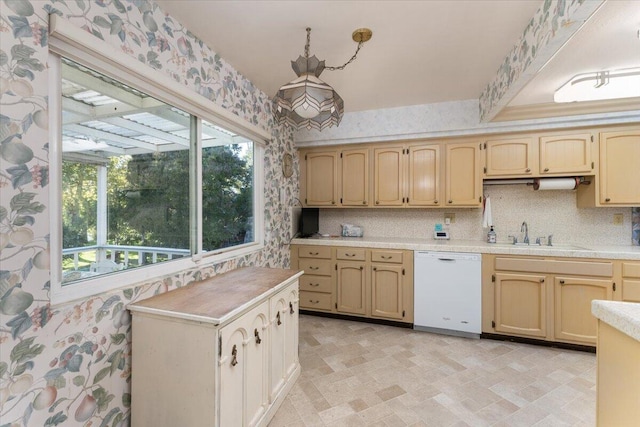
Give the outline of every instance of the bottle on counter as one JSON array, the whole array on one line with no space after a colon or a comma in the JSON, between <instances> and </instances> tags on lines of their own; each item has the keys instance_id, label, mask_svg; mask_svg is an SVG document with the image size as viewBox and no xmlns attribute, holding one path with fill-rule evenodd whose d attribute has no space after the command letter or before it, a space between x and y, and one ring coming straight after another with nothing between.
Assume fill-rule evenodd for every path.
<instances>
[{"instance_id":1,"label":"bottle on counter","mask_svg":"<svg viewBox=\"0 0 640 427\"><path fill-rule=\"evenodd\" d=\"M490 226L490 229L487 235L487 242L490 243L496 243L497 241L497 236L493 226Z\"/></svg>"}]
</instances>

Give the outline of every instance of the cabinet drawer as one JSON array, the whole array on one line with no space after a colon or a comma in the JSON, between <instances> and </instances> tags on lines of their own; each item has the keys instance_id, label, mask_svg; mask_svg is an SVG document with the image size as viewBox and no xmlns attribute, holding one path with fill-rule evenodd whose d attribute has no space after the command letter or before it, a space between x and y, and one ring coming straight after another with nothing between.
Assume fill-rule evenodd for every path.
<instances>
[{"instance_id":1,"label":"cabinet drawer","mask_svg":"<svg viewBox=\"0 0 640 427\"><path fill-rule=\"evenodd\" d=\"M309 258L330 259L331 257L331 247L321 246L302 246L298 248L298 254L299 258Z\"/></svg>"},{"instance_id":2,"label":"cabinet drawer","mask_svg":"<svg viewBox=\"0 0 640 427\"><path fill-rule=\"evenodd\" d=\"M299 287L300 291L324 292L331 293L332 289L331 282L331 277L327 276L323 276L309 275L305 274L299 278Z\"/></svg>"},{"instance_id":3,"label":"cabinet drawer","mask_svg":"<svg viewBox=\"0 0 640 427\"><path fill-rule=\"evenodd\" d=\"M374 262L399 263L403 262L403 251L385 251L371 250L371 261Z\"/></svg>"},{"instance_id":4,"label":"cabinet drawer","mask_svg":"<svg viewBox=\"0 0 640 427\"><path fill-rule=\"evenodd\" d=\"M502 270L524 272L530 272L554 274L613 277L613 264L609 262L568 261L560 260L537 259L517 258L508 258L496 257L495 262L495 266L496 270Z\"/></svg>"},{"instance_id":5,"label":"cabinet drawer","mask_svg":"<svg viewBox=\"0 0 640 427\"><path fill-rule=\"evenodd\" d=\"M336 258L340 260L348 260L365 261L366 250L362 248L336 248Z\"/></svg>"},{"instance_id":6,"label":"cabinet drawer","mask_svg":"<svg viewBox=\"0 0 640 427\"><path fill-rule=\"evenodd\" d=\"M623 277L625 277L640 278L640 263L626 263L626 262L622 264L622 273Z\"/></svg>"},{"instance_id":7,"label":"cabinet drawer","mask_svg":"<svg viewBox=\"0 0 640 427\"><path fill-rule=\"evenodd\" d=\"M322 310L331 310L331 294L327 294L314 292L300 291L300 295L299 304L301 308L317 309Z\"/></svg>"},{"instance_id":8,"label":"cabinet drawer","mask_svg":"<svg viewBox=\"0 0 640 427\"><path fill-rule=\"evenodd\" d=\"M634 280L622 279L622 300L629 302L640 302L640 280Z\"/></svg>"},{"instance_id":9,"label":"cabinet drawer","mask_svg":"<svg viewBox=\"0 0 640 427\"><path fill-rule=\"evenodd\" d=\"M298 268L302 270L307 274L316 275L326 276L330 276L331 272L332 264L330 260L303 259L299 259Z\"/></svg>"}]
</instances>

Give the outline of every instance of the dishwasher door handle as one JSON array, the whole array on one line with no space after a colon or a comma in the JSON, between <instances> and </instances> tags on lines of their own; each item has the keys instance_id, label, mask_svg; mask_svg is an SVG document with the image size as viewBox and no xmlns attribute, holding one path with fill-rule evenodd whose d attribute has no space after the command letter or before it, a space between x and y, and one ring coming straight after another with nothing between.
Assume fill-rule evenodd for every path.
<instances>
[{"instance_id":1,"label":"dishwasher door handle","mask_svg":"<svg viewBox=\"0 0 640 427\"><path fill-rule=\"evenodd\" d=\"M450 258L438 258L439 261L454 262L456 261L456 259Z\"/></svg>"}]
</instances>

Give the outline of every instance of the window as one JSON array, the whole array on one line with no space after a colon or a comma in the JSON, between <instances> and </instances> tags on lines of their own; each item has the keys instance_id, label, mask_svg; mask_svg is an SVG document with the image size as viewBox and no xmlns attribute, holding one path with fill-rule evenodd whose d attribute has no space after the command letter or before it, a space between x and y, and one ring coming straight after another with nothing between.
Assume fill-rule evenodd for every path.
<instances>
[{"instance_id":1,"label":"window","mask_svg":"<svg viewBox=\"0 0 640 427\"><path fill-rule=\"evenodd\" d=\"M263 158L261 144L228 127L196 102L192 104L172 95L178 88L164 82L156 85L147 85L148 77L110 72L108 64L95 59L83 61L52 54L51 61L58 82L54 91L62 113L52 139L57 144L52 161L52 175L60 182L52 187L59 204L59 236L52 232L52 247L58 243L63 256L52 260L52 299L54 303L93 294L194 266L202 259L214 261L241 255L262 248L262 167L253 160ZM122 280L101 280L103 275L121 274ZM132 82L140 81L142 88Z\"/></svg>"}]
</instances>

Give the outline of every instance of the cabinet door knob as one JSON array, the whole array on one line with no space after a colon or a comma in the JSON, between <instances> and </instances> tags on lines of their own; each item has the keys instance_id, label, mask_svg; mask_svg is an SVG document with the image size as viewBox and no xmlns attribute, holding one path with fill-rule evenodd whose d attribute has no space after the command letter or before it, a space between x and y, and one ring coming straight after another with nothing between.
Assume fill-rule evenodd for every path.
<instances>
[{"instance_id":1,"label":"cabinet door knob","mask_svg":"<svg viewBox=\"0 0 640 427\"><path fill-rule=\"evenodd\" d=\"M365 200L361 203L364 205L368 204L367 203L367 201Z\"/></svg>"},{"instance_id":2,"label":"cabinet door knob","mask_svg":"<svg viewBox=\"0 0 640 427\"><path fill-rule=\"evenodd\" d=\"M237 346L235 345L233 345L232 352L231 351L232 357L231 362L231 366L235 366L238 364L237 355Z\"/></svg>"},{"instance_id":3,"label":"cabinet door knob","mask_svg":"<svg viewBox=\"0 0 640 427\"><path fill-rule=\"evenodd\" d=\"M290 314L294 314L295 312L295 310L294 310L292 302L289 303Z\"/></svg>"},{"instance_id":4,"label":"cabinet door knob","mask_svg":"<svg viewBox=\"0 0 640 427\"><path fill-rule=\"evenodd\" d=\"M526 168L525 171L526 172L528 173L532 170L530 168Z\"/></svg>"},{"instance_id":5,"label":"cabinet door knob","mask_svg":"<svg viewBox=\"0 0 640 427\"><path fill-rule=\"evenodd\" d=\"M610 202L611 199L609 198L605 198L605 202Z\"/></svg>"},{"instance_id":6,"label":"cabinet door knob","mask_svg":"<svg viewBox=\"0 0 640 427\"><path fill-rule=\"evenodd\" d=\"M377 267L373 267L373 271L377 271Z\"/></svg>"},{"instance_id":7,"label":"cabinet door knob","mask_svg":"<svg viewBox=\"0 0 640 427\"><path fill-rule=\"evenodd\" d=\"M544 172L549 172L549 168L544 168Z\"/></svg>"},{"instance_id":8,"label":"cabinet door knob","mask_svg":"<svg viewBox=\"0 0 640 427\"><path fill-rule=\"evenodd\" d=\"M449 205L450 204L454 202L452 200L448 200Z\"/></svg>"},{"instance_id":9,"label":"cabinet door knob","mask_svg":"<svg viewBox=\"0 0 640 427\"><path fill-rule=\"evenodd\" d=\"M378 205L379 203L379 201L376 201L375 204Z\"/></svg>"},{"instance_id":10,"label":"cabinet door knob","mask_svg":"<svg viewBox=\"0 0 640 427\"><path fill-rule=\"evenodd\" d=\"M258 329L254 329L254 335L256 344L260 344L262 340L261 340Z\"/></svg>"},{"instance_id":11,"label":"cabinet door knob","mask_svg":"<svg viewBox=\"0 0 640 427\"><path fill-rule=\"evenodd\" d=\"M331 201L331 204L334 205L335 205L335 201Z\"/></svg>"},{"instance_id":12,"label":"cabinet door knob","mask_svg":"<svg viewBox=\"0 0 640 427\"><path fill-rule=\"evenodd\" d=\"M565 280L561 280L558 282L562 285L565 284Z\"/></svg>"},{"instance_id":13,"label":"cabinet door knob","mask_svg":"<svg viewBox=\"0 0 640 427\"><path fill-rule=\"evenodd\" d=\"M542 277L540 280L540 283L544 283L545 281L544 277L543 279Z\"/></svg>"},{"instance_id":14,"label":"cabinet door knob","mask_svg":"<svg viewBox=\"0 0 640 427\"><path fill-rule=\"evenodd\" d=\"M438 200L434 200L434 204L438 204Z\"/></svg>"}]
</instances>

